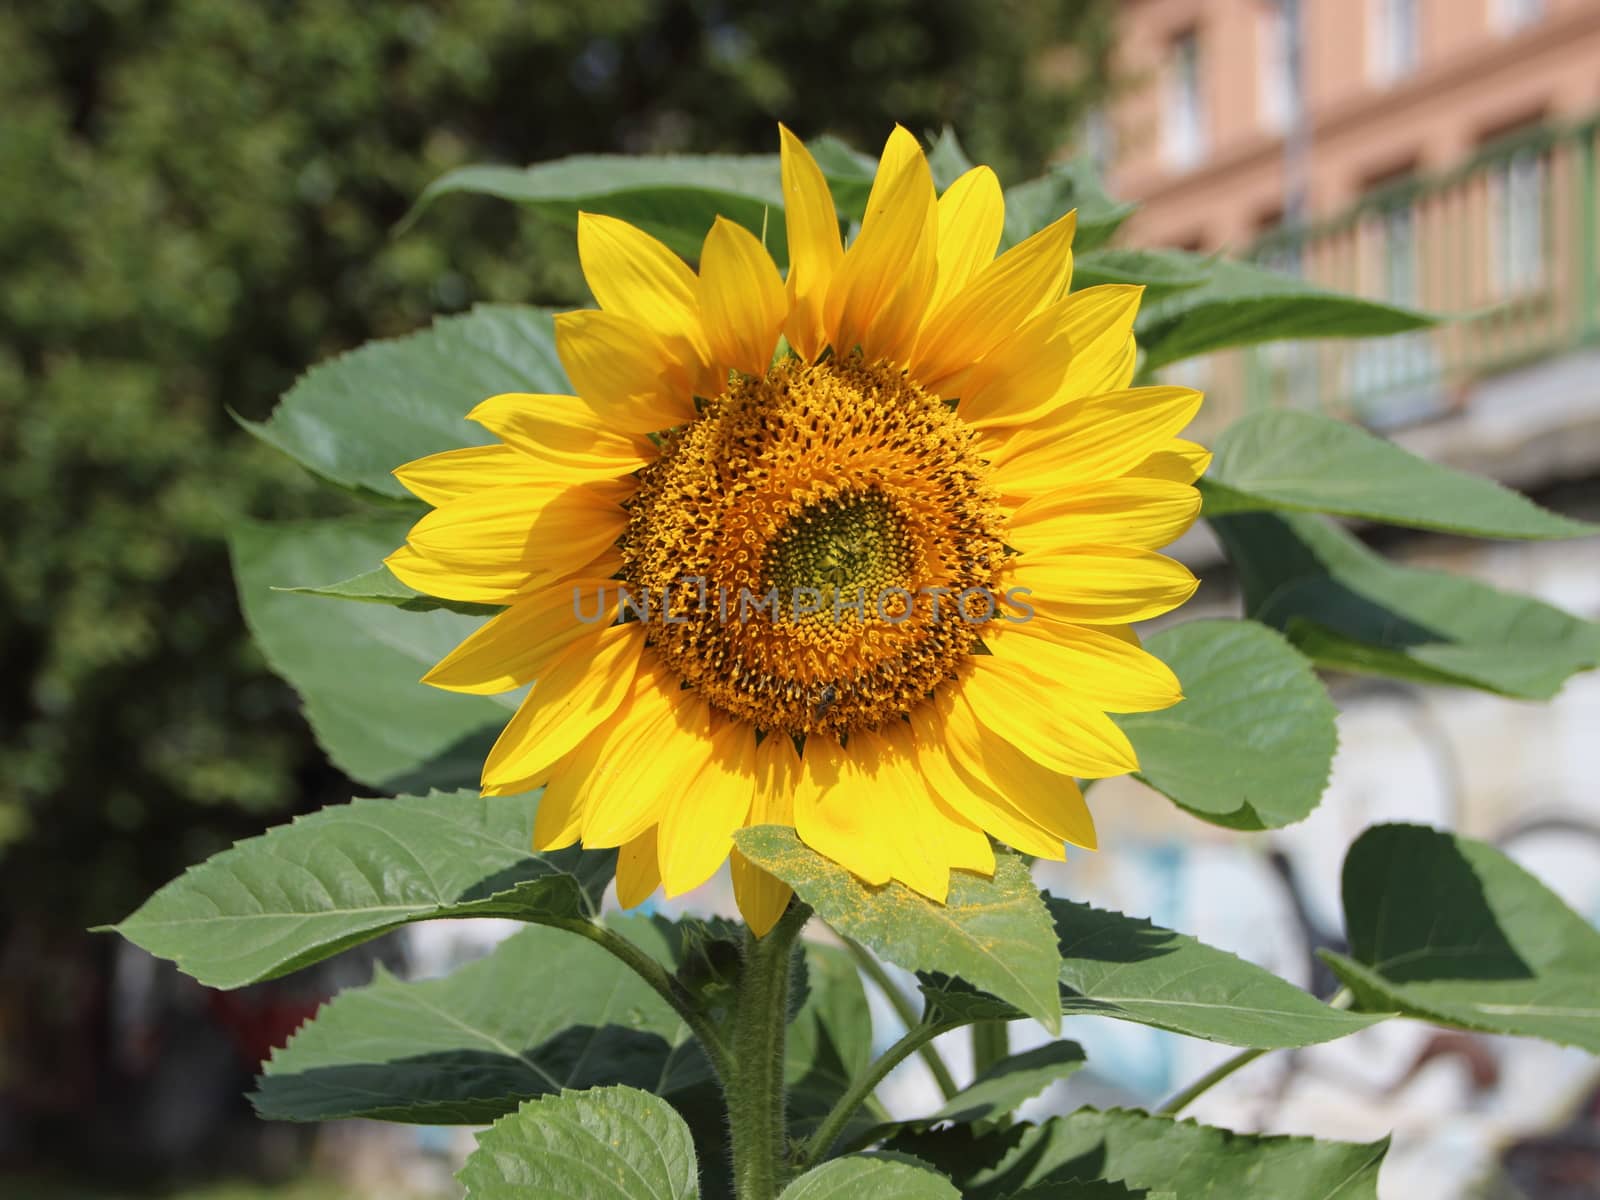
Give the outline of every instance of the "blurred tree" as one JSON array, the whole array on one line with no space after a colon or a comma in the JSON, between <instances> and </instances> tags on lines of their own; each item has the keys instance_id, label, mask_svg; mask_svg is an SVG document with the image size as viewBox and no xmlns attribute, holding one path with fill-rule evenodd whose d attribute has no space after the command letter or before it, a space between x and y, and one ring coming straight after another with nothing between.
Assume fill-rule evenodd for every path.
<instances>
[{"instance_id":1,"label":"blurred tree","mask_svg":"<svg viewBox=\"0 0 1600 1200\"><path fill-rule=\"evenodd\" d=\"M42 949L76 962L61 978L102 974L107 944L78 939L85 924L117 918L184 865L289 810L343 797L348 786L321 762L287 689L268 674L244 636L220 535L239 514L286 516L337 503L233 425L228 409L259 418L305 365L371 337L399 333L479 299L572 301L581 294L570 237L492 200L451 199L398 239L390 231L428 180L465 161L529 162L581 151L772 151L777 118L807 136L830 131L873 150L896 119L919 132L954 123L972 152L1014 179L1041 166L1106 90L1113 0L818 0L737 4L728 0L422 0L369 5L359 0L27 0L0 8L0 288L0 501L9 513L0 540L0 960L14 979ZM54 1000L0 1015L15 1077L24 1039L38 1062L60 1061L60 1042L39 1032L42 1016L71 1023L74 1007Z\"/></svg>"}]
</instances>

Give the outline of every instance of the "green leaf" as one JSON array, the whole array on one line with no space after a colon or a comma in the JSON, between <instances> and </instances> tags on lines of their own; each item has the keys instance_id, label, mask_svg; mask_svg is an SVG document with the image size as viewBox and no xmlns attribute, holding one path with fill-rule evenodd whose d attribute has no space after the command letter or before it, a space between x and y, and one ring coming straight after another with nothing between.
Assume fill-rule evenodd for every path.
<instances>
[{"instance_id":1,"label":"green leaf","mask_svg":"<svg viewBox=\"0 0 1600 1200\"><path fill-rule=\"evenodd\" d=\"M1434 318L1417 311L1324 290L1297 278L1239 262L1216 260L1206 284L1181 291L1143 309L1135 329L1145 353L1143 369L1148 370L1227 347L1294 338L1358 337L1390 334L1432 325Z\"/></svg>"},{"instance_id":2,"label":"green leaf","mask_svg":"<svg viewBox=\"0 0 1600 1200\"><path fill-rule=\"evenodd\" d=\"M904 1157L875 1154L860 1154L835 1159L811 1170L788 1185L781 1194L780 1200L856 1200L867 1195L876 1200L961 1200L960 1195L950 1181L925 1164Z\"/></svg>"},{"instance_id":3,"label":"green leaf","mask_svg":"<svg viewBox=\"0 0 1600 1200\"><path fill-rule=\"evenodd\" d=\"M1243 1134L1131 1110L1083 1110L1033 1126L1019 1126L978 1139L951 1137L945 1131L899 1139L893 1145L924 1158L951 1176L967 1200L996 1200L1017 1195L1022 1189L1089 1179L1122 1182L1137 1196L1168 1191L1187 1200L1240 1200L1244 1197L1283 1200L1377 1200L1377 1179L1388 1141L1366 1144ZM1023 1192L1037 1200L1074 1196L1073 1190Z\"/></svg>"},{"instance_id":4,"label":"green leaf","mask_svg":"<svg viewBox=\"0 0 1600 1200\"><path fill-rule=\"evenodd\" d=\"M1230 425L1215 443L1215 458L1204 483L1207 515L1270 509L1326 512L1407 526L1495 538L1550 539L1600 535L1600 526L1554 514L1494 481L1434 464L1351 424L1310 412L1271 410L1249 414Z\"/></svg>"},{"instance_id":5,"label":"green leaf","mask_svg":"<svg viewBox=\"0 0 1600 1200\"><path fill-rule=\"evenodd\" d=\"M993 880L962 871L952 872L948 903L937 905L895 882L880 888L868 887L843 868L806 847L791 829L765 825L735 834L740 850L752 861L790 885L816 912L839 932L865 944L886 960L909 970L938 971L960 976L1057 1031L1060 1015L1054 988L1060 962L1049 917L1024 862L1016 856L1000 850Z\"/></svg>"},{"instance_id":6,"label":"green leaf","mask_svg":"<svg viewBox=\"0 0 1600 1200\"><path fill-rule=\"evenodd\" d=\"M314 734L335 765L356 781L386 792L476 785L486 753L509 716L515 696L488 697L447 693L419 683L420 677L483 622L450 611L408 612L385 605L293 594L275 589L302 580L339 579L369 567L402 543L410 521L397 515L316 522L238 525L229 538L244 619L269 665L299 692Z\"/></svg>"},{"instance_id":7,"label":"green leaf","mask_svg":"<svg viewBox=\"0 0 1600 1200\"><path fill-rule=\"evenodd\" d=\"M1084 157L1055 167L1042 176L1005 190L1005 216L1001 247L1008 247L1022 241L1074 208L1078 212L1074 244L1074 255L1090 252L1104 244L1135 209L1134 205L1114 201L1103 189L1091 162Z\"/></svg>"},{"instance_id":8,"label":"green leaf","mask_svg":"<svg viewBox=\"0 0 1600 1200\"><path fill-rule=\"evenodd\" d=\"M1054 1041L1002 1059L988 1068L929 1117L913 1123L926 1126L942 1123L982 1125L1003 1117L1056 1082L1080 1070L1087 1062L1082 1046L1070 1041Z\"/></svg>"},{"instance_id":9,"label":"green leaf","mask_svg":"<svg viewBox=\"0 0 1600 1200\"><path fill-rule=\"evenodd\" d=\"M1345 1036L1383 1018L1377 1014L1355 1014L1330 1007L1272 973L1227 952L1144 920L1051 896L1048 902L1059 935L1061 1003L1065 1013L1112 1017L1230 1045L1265 1049L1307 1046Z\"/></svg>"},{"instance_id":10,"label":"green leaf","mask_svg":"<svg viewBox=\"0 0 1600 1200\"><path fill-rule=\"evenodd\" d=\"M450 600L431 596L418 592L404 584L383 565L374 570L334 583L318 586L272 587L273 591L318 596L362 602L383 604L413 612L427 612L442 609L474 616L492 616L503 610L500 606Z\"/></svg>"},{"instance_id":11,"label":"green leaf","mask_svg":"<svg viewBox=\"0 0 1600 1200\"><path fill-rule=\"evenodd\" d=\"M708 1068L678 1016L640 977L601 947L567 931L534 927L515 934L484 959L465 965L446 978L406 983L381 970L371 985L343 990L269 1059L252 1100L264 1118L303 1121L358 1117L427 1124L486 1123L515 1110L521 1101L566 1089L622 1083L664 1095L705 1080ZM559 987L538 987L536 1004L528 991L540 981L559 980Z\"/></svg>"},{"instance_id":12,"label":"green leaf","mask_svg":"<svg viewBox=\"0 0 1600 1200\"><path fill-rule=\"evenodd\" d=\"M485 1132L457 1176L466 1189L466 1200L693 1200L699 1193L695 1152L690 1129L668 1103L648 1093L627 1087L607 1087L540 1098L528 1102Z\"/></svg>"},{"instance_id":13,"label":"green leaf","mask_svg":"<svg viewBox=\"0 0 1600 1200\"><path fill-rule=\"evenodd\" d=\"M1144 304L1150 304L1176 292L1203 284L1208 279L1215 260L1181 251L1109 247L1075 256L1072 280L1073 290L1108 284L1133 284L1145 287Z\"/></svg>"},{"instance_id":14,"label":"green leaf","mask_svg":"<svg viewBox=\"0 0 1600 1200\"><path fill-rule=\"evenodd\" d=\"M489 432L464 416L483 399L505 392L566 393L571 387L556 354L551 314L545 309L508 305L479 305L467 314L437 319L430 328L398 339L375 341L312 368L284 396L265 423L244 422L246 428L325 479L373 498L416 502L391 474L396 467L432 453L494 441Z\"/></svg>"},{"instance_id":15,"label":"green leaf","mask_svg":"<svg viewBox=\"0 0 1600 1200\"><path fill-rule=\"evenodd\" d=\"M1307 660L1277 632L1250 620L1195 620L1160 632L1148 639L1145 647L1172 667L1182 683L1185 700L1161 712L1121 715L1114 718L1133 743L1140 762L1139 777L1194 815L1227 827L1255 830L1281 827L1303 819L1315 808L1327 783L1337 742L1335 708Z\"/></svg>"},{"instance_id":16,"label":"green leaf","mask_svg":"<svg viewBox=\"0 0 1600 1200\"><path fill-rule=\"evenodd\" d=\"M461 192L490 195L515 202L566 228L576 229L580 210L618 217L655 236L687 260L698 260L706 233L720 214L760 236L766 230L766 244L781 267L785 263L787 244L778 155L761 155L691 155L679 156L577 155L521 168L487 165L466 166L449 172L426 187L406 220L410 222L441 196Z\"/></svg>"},{"instance_id":17,"label":"green leaf","mask_svg":"<svg viewBox=\"0 0 1600 1200\"><path fill-rule=\"evenodd\" d=\"M789 1096L789 1130L799 1139L807 1136L872 1061L872 1019L861 977L847 952L836 946L808 942L804 947L809 985L803 1005L790 1025L785 1044L785 1075ZM877 1101L869 1098L840 1136L849 1143L857 1134L887 1118Z\"/></svg>"},{"instance_id":18,"label":"green leaf","mask_svg":"<svg viewBox=\"0 0 1600 1200\"><path fill-rule=\"evenodd\" d=\"M465 792L355 801L315 812L216 854L162 888L113 930L210 987L230 988L274 978L323 959L402 924L431 918L491 916L536 921L591 918L614 869L614 854L568 850L535 855L530 849L536 803L529 797L491 798Z\"/></svg>"},{"instance_id":19,"label":"green leaf","mask_svg":"<svg viewBox=\"0 0 1600 1200\"><path fill-rule=\"evenodd\" d=\"M1535 1037L1600 1053L1600 934L1540 882L1490 844L1415 825L1380 825L1367 830L1348 851L1343 873L1343 894L1351 956L1323 954L1364 1007L1391 1008L1422 1019L1490 1032Z\"/></svg>"},{"instance_id":20,"label":"green leaf","mask_svg":"<svg viewBox=\"0 0 1600 1200\"><path fill-rule=\"evenodd\" d=\"M1333 668L1475 687L1528 699L1549 699L1573 673L1600 665L1600 624L1576 618L1540 601L1503 592L1465 577L1388 563L1349 534L1310 514L1258 513L1221 517L1212 522L1239 576L1248 616L1281 630L1317 664Z\"/></svg>"}]
</instances>

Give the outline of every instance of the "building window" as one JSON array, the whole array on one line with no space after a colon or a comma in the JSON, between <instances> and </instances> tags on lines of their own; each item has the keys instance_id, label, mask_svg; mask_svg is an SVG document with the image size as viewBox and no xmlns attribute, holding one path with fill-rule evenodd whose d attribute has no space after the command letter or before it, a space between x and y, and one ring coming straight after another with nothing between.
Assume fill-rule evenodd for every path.
<instances>
[{"instance_id":1,"label":"building window","mask_svg":"<svg viewBox=\"0 0 1600 1200\"><path fill-rule=\"evenodd\" d=\"M1369 60L1374 80L1381 84L1390 84L1414 72L1419 65L1421 37L1419 0L1371 0L1370 17Z\"/></svg>"},{"instance_id":2,"label":"building window","mask_svg":"<svg viewBox=\"0 0 1600 1200\"><path fill-rule=\"evenodd\" d=\"M1384 282L1385 297L1395 304L1409 306L1418 305L1418 272L1415 210L1409 201L1393 203L1384 209L1381 217Z\"/></svg>"},{"instance_id":3,"label":"building window","mask_svg":"<svg viewBox=\"0 0 1600 1200\"><path fill-rule=\"evenodd\" d=\"M1490 256L1491 282L1497 295L1504 296L1534 289L1543 282L1545 274L1545 166L1543 153L1533 148L1517 150L1491 172L1490 179Z\"/></svg>"},{"instance_id":4,"label":"building window","mask_svg":"<svg viewBox=\"0 0 1600 1200\"><path fill-rule=\"evenodd\" d=\"M1490 0L1491 20L1494 28L1501 33L1514 33L1536 22L1543 16L1545 7L1544 0Z\"/></svg>"},{"instance_id":5,"label":"building window","mask_svg":"<svg viewBox=\"0 0 1600 1200\"><path fill-rule=\"evenodd\" d=\"M1258 99L1261 122L1265 128L1280 132L1287 130L1299 119L1303 93L1298 43L1301 0L1265 0L1259 12L1258 25Z\"/></svg>"},{"instance_id":6,"label":"building window","mask_svg":"<svg viewBox=\"0 0 1600 1200\"><path fill-rule=\"evenodd\" d=\"M1185 169L1197 165L1206 154L1206 125L1198 31L1191 30L1172 40L1168 65L1164 100L1163 141L1166 160L1173 168Z\"/></svg>"}]
</instances>

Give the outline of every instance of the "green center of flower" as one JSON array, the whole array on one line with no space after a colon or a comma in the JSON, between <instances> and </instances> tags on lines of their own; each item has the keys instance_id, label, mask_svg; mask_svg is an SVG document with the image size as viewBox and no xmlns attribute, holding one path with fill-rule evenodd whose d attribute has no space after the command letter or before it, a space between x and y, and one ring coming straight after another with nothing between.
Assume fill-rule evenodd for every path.
<instances>
[{"instance_id":1,"label":"green center of flower","mask_svg":"<svg viewBox=\"0 0 1600 1200\"><path fill-rule=\"evenodd\" d=\"M771 550L767 576L782 596L815 594L817 601L827 608L860 595L874 600L888 589L902 589L912 579L916 563L915 547L905 531L903 521L883 495L872 491L854 495L845 494L812 503L790 520Z\"/></svg>"}]
</instances>

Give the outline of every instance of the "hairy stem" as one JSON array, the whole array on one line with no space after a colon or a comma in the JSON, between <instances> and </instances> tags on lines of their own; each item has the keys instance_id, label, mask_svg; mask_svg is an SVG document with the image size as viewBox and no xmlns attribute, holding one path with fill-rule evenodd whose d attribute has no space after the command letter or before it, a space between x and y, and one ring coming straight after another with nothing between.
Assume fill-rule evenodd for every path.
<instances>
[{"instance_id":1,"label":"hairy stem","mask_svg":"<svg viewBox=\"0 0 1600 1200\"><path fill-rule=\"evenodd\" d=\"M730 1125L735 1191L738 1200L775 1200L786 1176L786 1096L784 1076L784 1055L794 943L812 910L796 899L768 935L759 939L746 930L743 967L734 1017L731 1073L722 1078Z\"/></svg>"},{"instance_id":2,"label":"hairy stem","mask_svg":"<svg viewBox=\"0 0 1600 1200\"><path fill-rule=\"evenodd\" d=\"M822 1160L832 1147L857 1109L868 1099L885 1076L904 1059L940 1034L959 1027L963 1022L922 1023L918 1021L856 1080L823 1119L812 1136L802 1149L799 1157L801 1167L806 1168Z\"/></svg>"},{"instance_id":3,"label":"hairy stem","mask_svg":"<svg viewBox=\"0 0 1600 1200\"><path fill-rule=\"evenodd\" d=\"M1157 1115L1175 1116L1214 1086L1267 1053L1264 1049L1245 1050L1226 1060L1162 1103L1155 1111ZM1328 1002L1330 1007L1340 1009L1349 1008L1354 998L1348 988L1342 988Z\"/></svg>"},{"instance_id":4,"label":"hairy stem","mask_svg":"<svg viewBox=\"0 0 1600 1200\"><path fill-rule=\"evenodd\" d=\"M897 1015L908 1030L920 1024L921 1018L913 1002L897 985L874 955L853 941L846 939L844 944L860 969L866 974L895 1010ZM945 1061L937 1048L929 1041L918 1045L917 1051L930 1071L944 1099L949 1100L959 1089Z\"/></svg>"},{"instance_id":5,"label":"hairy stem","mask_svg":"<svg viewBox=\"0 0 1600 1200\"><path fill-rule=\"evenodd\" d=\"M700 1043L719 1079L726 1083L731 1067L728 1047L693 995L669 972L635 944L606 926L584 918L555 920L548 923L585 937L605 949L640 976L676 1011Z\"/></svg>"},{"instance_id":6,"label":"hairy stem","mask_svg":"<svg viewBox=\"0 0 1600 1200\"><path fill-rule=\"evenodd\" d=\"M985 1020L972 1027L972 1057L974 1076L978 1076L1008 1056L1010 1043L1008 1023L1000 1020Z\"/></svg>"}]
</instances>

